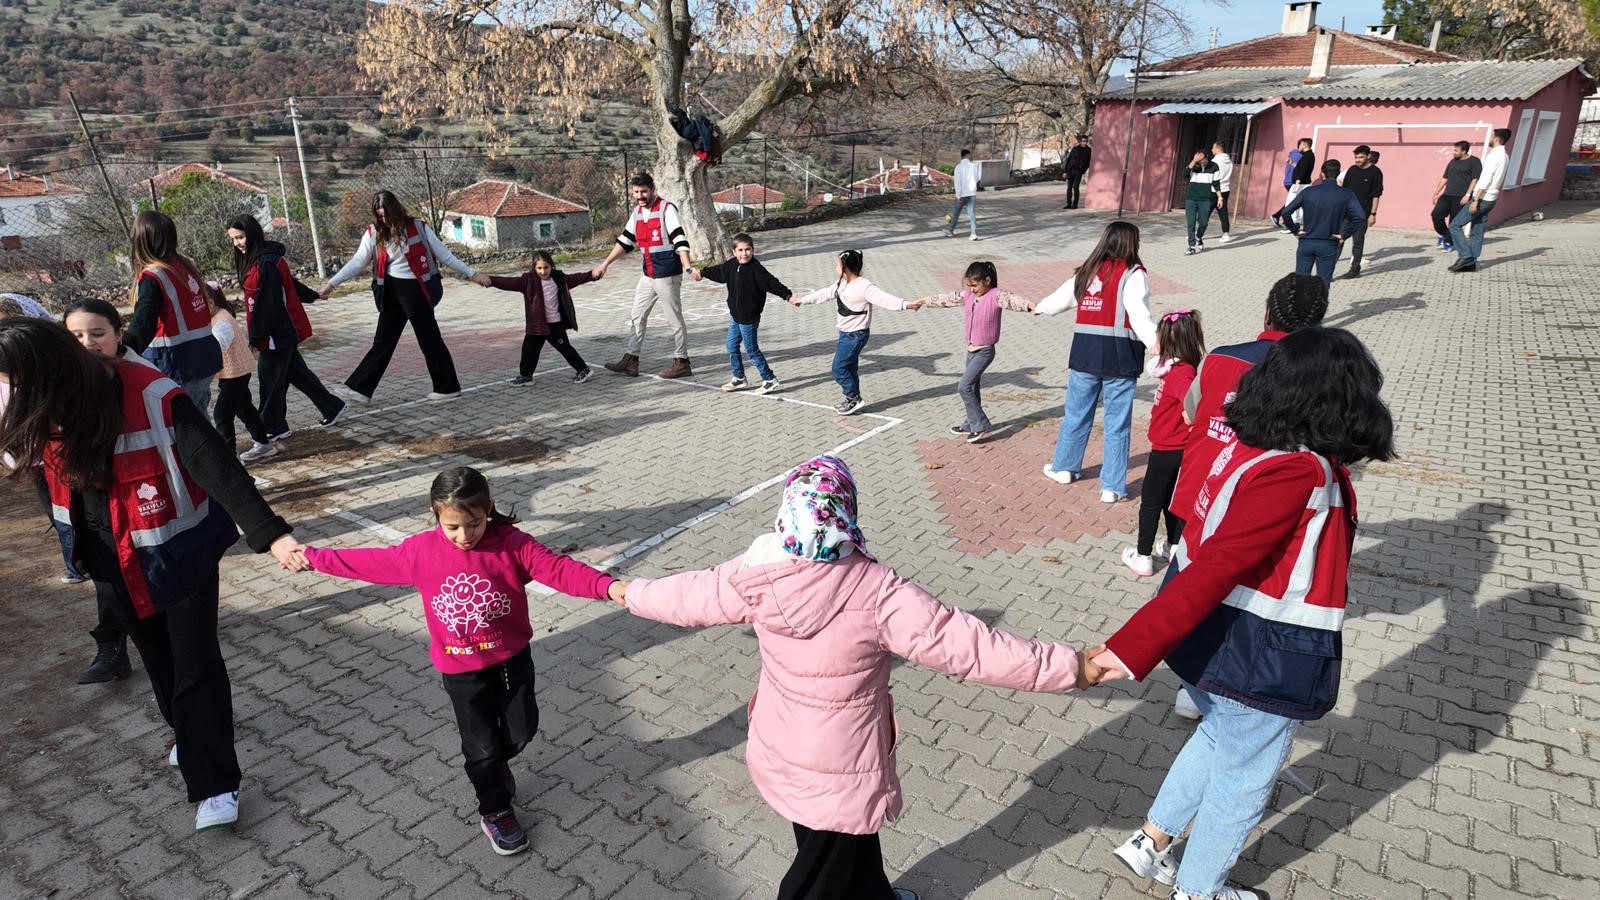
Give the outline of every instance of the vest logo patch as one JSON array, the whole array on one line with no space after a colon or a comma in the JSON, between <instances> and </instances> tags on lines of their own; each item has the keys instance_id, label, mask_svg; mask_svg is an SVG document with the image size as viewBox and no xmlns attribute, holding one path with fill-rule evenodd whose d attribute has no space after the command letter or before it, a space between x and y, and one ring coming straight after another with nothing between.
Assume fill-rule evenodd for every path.
<instances>
[{"instance_id":1,"label":"vest logo patch","mask_svg":"<svg viewBox=\"0 0 1600 900\"><path fill-rule=\"evenodd\" d=\"M168 506L167 501L159 496L159 488L148 482L143 482L136 490L136 495L141 501L138 506L138 512L141 517L146 518L153 517L163 512Z\"/></svg>"}]
</instances>

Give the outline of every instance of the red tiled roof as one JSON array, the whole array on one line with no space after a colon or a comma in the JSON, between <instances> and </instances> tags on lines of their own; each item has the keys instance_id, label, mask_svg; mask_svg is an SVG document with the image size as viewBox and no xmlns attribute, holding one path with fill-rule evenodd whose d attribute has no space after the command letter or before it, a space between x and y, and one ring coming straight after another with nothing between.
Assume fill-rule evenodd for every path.
<instances>
[{"instance_id":1,"label":"red tiled roof","mask_svg":"<svg viewBox=\"0 0 1600 900\"><path fill-rule=\"evenodd\" d=\"M757 184L741 184L712 194L713 203L761 205L781 204L786 198L785 194Z\"/></svg>"},{"instance_id":2,"label":"red tiled roof","mask_svg":"<svg viewBox=\"0 0 1600 900\"><path fill-rule=\"evenodd\" d=\"M0 169L0 197L10 198L46 196L53 194L70 194L83 193L80 189L53 179L28 175L7 167Z\"/></svg>"},{"instance_id":3,"label":"red tiled roof","mask_svg":"<svg viewBox=\"0 0 1600 900\"><path fill-rule=\"evenodd\" d=\"M446 212L494 218L509 218L589 212L586 207L508 180L484 179L446 196Z\"/></svg>"},{"instance_id":4,"label":"red tiled roof","mask_svg":"<svg viewBox=\"0 0 1600 900\"><path fill-rule=\"evenodd\" d=\"M1310 66L1318 31L1331 31L1334 37L1331 65L1344 66L1396 65L1420 62L1446 62L1460 60L1457 56L1398 41L1336 30L1319 28L1303 34L1274 34L1180 57L1146 67L1145 72L1182 72L1220 68L1257 68Z\"/></svg>"},{"instance_id":5,"label":"red tiled roof","mask_svg":"<svg viewBox=\"0 0 1600 900\"><path fill-rule=\"evenodd\" d=\"M931 184L954 184L954 177L931 167L925 168L914 165L903 165L887 169L884 173L875 174L852 183L849 187L855 191L876 190L880 184L887 184L888 190L901 190L907 187L913 176L920 174L925 175Z\"/></svg>"},{"instance_id":6,"label":"red tiled roof","mask_svg":"<svg viewBox=\"0 0 1600 900\"><path fill-rule=\"evenodd\" d=\"M204 163L190 162L169 168L148 179L139 182L136 186L138 194L148 194L149 186L153 181L156 191L164 191L179 184L186 175L193 174L200 174L241 191L254 194L264 194L269 193L267 188L226 173Z\"/></svg>"}]
</instances>

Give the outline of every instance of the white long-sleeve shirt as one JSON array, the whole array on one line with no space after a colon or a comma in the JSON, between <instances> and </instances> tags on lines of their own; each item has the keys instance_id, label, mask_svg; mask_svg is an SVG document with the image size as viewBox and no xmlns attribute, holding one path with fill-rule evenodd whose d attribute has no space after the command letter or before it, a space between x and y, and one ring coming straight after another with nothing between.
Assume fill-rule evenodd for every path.
<instances>
[{"instance_id":1,"label":"white long-sleeve shirt","mask_svg":"<svg viewBox=\"0 0 1600 900\"><path fill-rule=\"evenodd\" d=\"M1139 339L1147 347L1153 347L1156 342L1156 330L1149 304L1149 283L1146 271L1141 268L1127 274L1122 286L1123 292L1120 298L1132 328ZM1054 315L1076 309L1079 300L1075 290L1075 276L1070 278L1036 305L1035 312L1044 315Z\"/></svg>"},{"instance_id":2,"label":"white long-sleeve shirt","mask_svg":"<svg viewBox=\"0 0 1600 900\"><path fill-rule=\"evenodd\" d=\"M1222 193L1228 193L1230 189L1231 179L1234 169L1234 163L1227 153L1216 155L1213 159L1218 168L1216 176L1217 189Z\"/></svg>"},{"instance_id":3,"label":"white long-sleeve shirt","mask_svg":"<svg viewBox=\"0 0 1600 900\"><path fill-rule=\"evenodd\" d=\"M889 309L902 310L906 308L906 301L879 288L864 277L858 277L846 284L841 281L794 299L801 305L826 303L835 299L855 315L837 315L837 329L842 332L852 332L868 330L871 325L872 309L874 305Z\"/></svg>"},{"instance_id":4,"label":"white long-sleeve shirt","mask_svg":"<svg viewBox=\"0 0 1600 900\"><path fill-rule=\"evenodd\" d=\"M372 265L376 248L374 229L368 227L356 252L351 258L329 281L329 287L335 287L353 278ZM476 270L457 258L427 224L422 223L423 236L431 254L438 264L449 268L470 279L477 274ZM387 246L388 266L386 277L414 280L414 275L407 260L404 241L390 241Z\"/></svg>"},{"instance_id":5,"label":"white long-sleeve shirt","mask_svg":"<svg viewBox=\"0 0 1600 900\"><path fill-rule=\"evenodd\" d=\"M1482 173L1478 180L1475 193L1481 194L1480 199L1484 201L1496 201L1508 171L1508 154L1504 146L1495 146L1490 149L1484 157Z\"/></svg>"},{"instance_id":6,"label":"white long-sleeve shirt","mask_svg":"<svg viewBox=\"0 0 1600 900\"><path fill-rule=\"evenodd\" d=\"M961 160L954 168L953 174L955 193L957 198L975 196L979 182L979 170L977 164L969 158Z\"/></svg>"}]
</instances>

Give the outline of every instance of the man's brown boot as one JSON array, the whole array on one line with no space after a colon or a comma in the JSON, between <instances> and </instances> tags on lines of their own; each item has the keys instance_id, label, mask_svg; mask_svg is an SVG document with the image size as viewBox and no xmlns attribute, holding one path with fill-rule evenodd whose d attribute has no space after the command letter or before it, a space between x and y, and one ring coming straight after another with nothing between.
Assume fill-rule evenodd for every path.
<instances>
[{"instance_id":1,"label":"man's brown boot","mask_svg":"<svg viewBox=\"0 0 1600 900\"><path fill-rule=\"evenodd\" d=\"M639 371L638 367L639 363L638 357L633 354L625 354L618 362L605 364L604 368L612 372L630 376L637 376Z\"/></svg>"},{"instance_id":2,"label":"man's brown boot","mask_svg":"<svg viewBox=\"0 0 1600 900\"><path fill-rule=\"evenodd\" d=\"M659 373L658 377L665 379L671 379L685 377L692 375L690 360L687 358L675 358L672 365L665 370Z\"/></svg>"}]
</instances>

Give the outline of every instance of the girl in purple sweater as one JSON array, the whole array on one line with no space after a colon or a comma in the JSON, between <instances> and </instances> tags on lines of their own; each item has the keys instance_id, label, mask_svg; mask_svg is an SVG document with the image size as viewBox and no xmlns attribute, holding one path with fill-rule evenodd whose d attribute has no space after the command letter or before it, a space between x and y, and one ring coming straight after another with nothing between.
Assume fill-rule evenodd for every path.
<instances>
[{"instance_id":1,"label":"girl in purple sweater","mask_svg":"<svg viewBox=\"0 0 1600 900\"><path fill-rule=\"evenodd\" d=\"M473 468L459 467L443 471L433 482L429 498L438 527L390 547L342 550L306 547L296 568L380 584L410 584L420 589L430 641L430 655L454 707L468 776L478 796L481 827L497 854L510 855L526 850L530 842L511 805L517 787L508 763L522 751L538 727L530 646L532 630L524 585L533 580L570 596L621 601L626 585L574 559L553 552L514 526L515 517L496 511L485 476Z\"/></svg>"},{"instance_id":2,"label":"girl in purple sweater","mask_svg":"<svg viewBox=\"0 0 1600 900\"><path fill-rule=\"evenodd\" d=\"M957 389L966 410L962 423L950 427L951 433L965 436L968 443L978 444L988 436L992 425L981 405L981 376L994 360L1000 331L1000 313L1002 309L1024 312L1030 311L1031 305L1027 299L1013 293L999 291L996 266L991 261L975 261L965 270L963 291L931 295L908 303L907 308L963 306L965 315L964 336L967 351L965 369Z\"/></svg>"}]
</instances>

